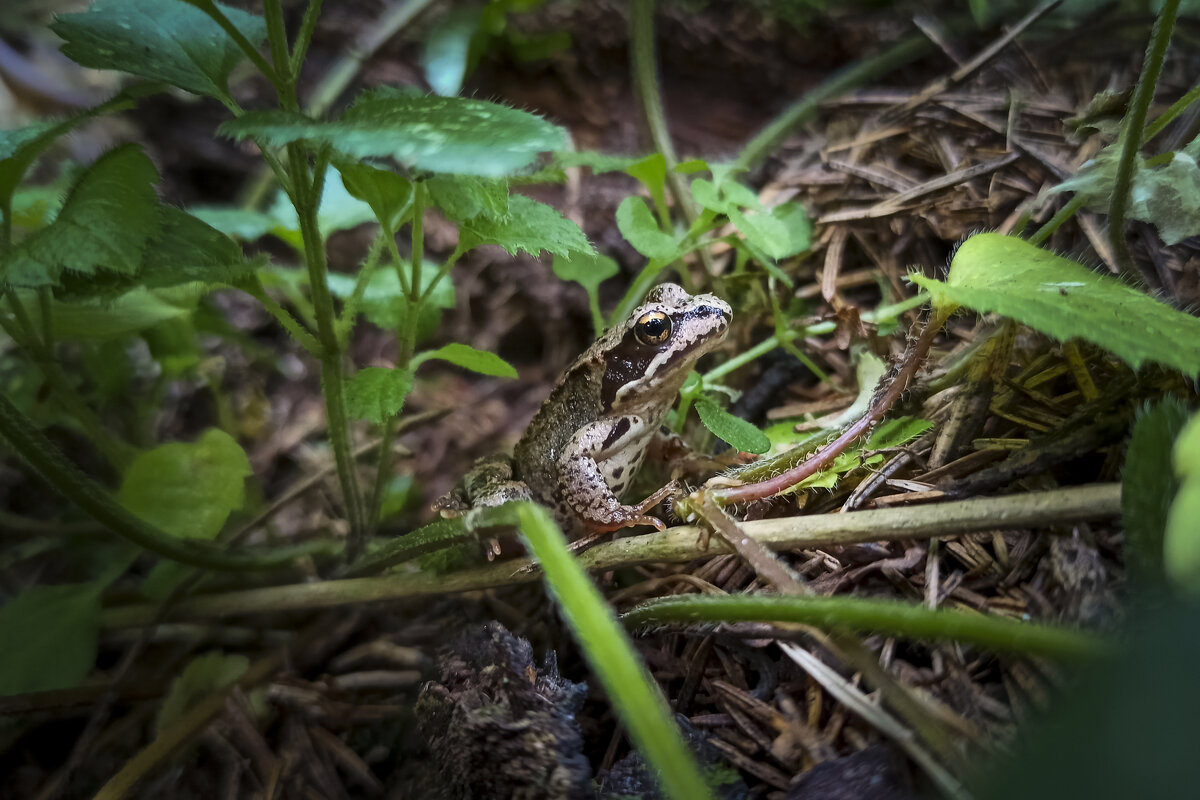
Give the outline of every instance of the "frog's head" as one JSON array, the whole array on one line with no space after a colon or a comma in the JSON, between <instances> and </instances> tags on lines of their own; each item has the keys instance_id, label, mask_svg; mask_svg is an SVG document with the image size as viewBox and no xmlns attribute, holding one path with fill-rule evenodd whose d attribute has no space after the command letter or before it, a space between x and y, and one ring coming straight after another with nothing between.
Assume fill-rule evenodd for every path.
<instances>
[{"instance_id":1,"label":"frog's head","mask_svg":"<svg viewBox=\"0 0 1200 800\"><path fill-rule=\"evenodd\" d=\"M605 368L602 383L602 402L607 409L623 408L634 409L648 405L671 405L681 385L699 358L711 350L725 338L732 313L728 304L711 294L692 296L677 284L667 283L655 287L630 317L607 332L598 343Z\"/></svg>"}]
</instances>

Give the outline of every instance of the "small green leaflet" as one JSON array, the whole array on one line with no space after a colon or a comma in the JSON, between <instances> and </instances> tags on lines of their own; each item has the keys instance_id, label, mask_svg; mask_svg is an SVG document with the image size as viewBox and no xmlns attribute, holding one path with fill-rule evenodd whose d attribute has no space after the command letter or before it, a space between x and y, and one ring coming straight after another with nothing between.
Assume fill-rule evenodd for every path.
<instances>
[{"instance_id":1,"label":"small green leaflet","mask_svg":"<svg viewBox=\"0 0 1200 800\"><path fill-rule=\"evenodd\" d=\"M532 114L485 101L465 98L410 95L391 88L381 88L365 93L339 120L323 121L284 111L253 111L222 125L218 132L240 140L250 136L276 147L301 140L316 145L328 145L352 158L389 157L406 166L431 172L499 177L527 167L539 153L560 148L566 143L564 130Z\"/></svg>"},{"instance_id":2,"label":"small green leaflet","mask_svg":"<svg viewBox=\"0 0 1200 800\"><path fill-rule=\"evenodd\" d=\"M409 180L391 171L378 169L364 164L352 163L341 163L336 166L343 185L349 195L369 205L375 216L389 231L395 231L408 218L413 199L413 187Z\"/></svg>"},{"instance_id":3,"label":"small green leaflet","mask_svg":"<svg viewBox=\"0 0 1200 800\"><path fill-rule=\"evenodd\" d=\"M173 680L160 708L155 721L155 736L159 735L182 717L189 708L208 695L234 683L245 673L249 666L249 658L240 654L226 654L220 651L210 651L192 659L178 676Z\"/></svg>"},{"instance_id":4,"label":"small green leaflet","mask_svg":"<svg viewBox=\"0 0 1200 800\"><path fill-rule=\"evenodd\" d=\"M1183 428L1175 442L1173 449L1174 471L1180 480L1179 489L1169 511L1163 545L1163 557L1166 574L1173 584L1184 593L1195 596L1200 593L1200 414L1194 414Z\"/></svg>"},{"instance_id":5,"label":"small green leaflet","mask_svg":"<svg viewBox=\"0 0 1200 800\"><path fill-rule=\"evenodd\" d=\"M996 312L1012 318L1059 340L1083 339L1109 351L1135 368L1151 360L1190 375L1200 374L1200 319L1176 310L1115 279L1094 272L1073 261L1045 251L1019 238L990 233L972 236L956 251L946 283L914 273L909 278L932 293L935 307L949 310L961 305L980 312Z\"/></svg>"},{"instance_id":6,"label":"small green leaflet","mask_svg":"<svg viewBox=\"0 0 1200 800\"><path fill-rule=\"evenodd\" d=\"M618 207L616 214L617 225L623 237L640 253L648 258L660 261L668 261L673 259L678 246L674 237L662 231L650 210L642 198L632 195L625 198Z\"/></svg>"},{"instance_id":7,"label":"small green leaflet","mask_svg":"<svg viewBox=\"0 0 1200 800\"><path fill-rule=\"evenodd\" d=\"M709 397L702 395L695 399L696 410L702 422L712 433L738 450L758 454L765 453L770 447L770 442L766 435L750 422L730 414Z\"/></svg>"},{"instance_id":8,"label":"small green leaflet","mask_svg":"<svg viewBox=\"0 0 1200 800\"><path fill-rule=\"evenodd\" d=\"M912 416L904 416L884 421L876 427L867 441L865 446L866 450L878 450L899 447L914 439L933 426L932 422Z\"/></svg>"},{"instance_id":9,"label":"small green leaflet","mask_svg":"<svg viewBox=\"0 0 1200 800\"><path fill-rule=\"evenodd\" d=\"M232 70L244 57L243 53L214 20L188 2L165 2L161 0L96 0L85 13L58 15L50 28L65 41L61 52L84 67L117 70L168 83L194 93L220 98L228 97L227 81ZM261 18L218 3L217 7L251 44L258 45L266 39L266 26Z\"/></svg>"},{"instance_id":10,"label":"small green leaflet","mask_svg":"<svg viewBox=\"0 0 1200 800\"><path fill-rule=\"evenodd\" d=\"M381 425L401 410L405 398L412 387L413 375L410 370L393 368L365 367L356 372L346 383L345 390L347 411L354 419L364 419Z\"/></svg>"},{"instance_id":11,"label":"small green leaflet","mask_svg":"<svg viewBox=\"0 0 1200 800\"><path fill-rule=\"evenodd\" d=\"M0 696L67 688L78 685L91 669L97 650L101 593L107 584L98 581L84 584L33 587L0 606L0 639L5 655L0 664Z\"/></svg>"},{"instance_id":12,"label":"small green leaflet","mask_svg":"<svg viewBox=\"0 0 1200 800\"><path fill-rule=\"evenodd\" d=\"M471 43L479 28L482 16L481 9L468 7L452 9L434 28L428 35L421 61L428 84L438 95L453 96L459 93L467 71Z\"/></svg>"},{"instance_id":13,"label":"small green leaflet","mask_svg":"<svg viewBox=\"0 0 1200 800\"><path fill-rule=\"evenodd\" d=\"M753 212L745 213L733 207L727 214L749 242L775 260L787 258L808 249L811 241L811 224L803 207L795 203L784 203L768 212Z\"/></svg>"},{"instance_id":14,"label":"small green leaflet","mask_svg":"<svg viewBox=\"0 0 1200 800\"><path fill-rule=\"evenodd\" d=\"M230 513L243 507L245 498L244 481L252 472L246 453L230 435L219 429L209 429L194 442L165 444L138 455L125 471L118 497L120 503L141 518L176 537L212 540L220 531Z\"/></svg>"},{"instance_id":15,"label":"small green leaflet","mask_svg":"<svg viewBox=\"0 0 1200 800\"><path fill-rule=\"evenodd\" d=\"M460 224L460 248L464 243L471 247L486 244L500 245L512 256L523 250L536 258L544 250L552 254L570 257L576 254L591 254L595 252L583 231L578 226L551 207L519 194L509 197L509 214L505 217L490 217L481 215Z\"/></svg>"},{"instance_id":16,"label":"small green leaflet","mask_svg":"<svg viewBox=\"0 0 1200 800\"><path fill-rule=\"evenodd\" d=\"M1151 409L1142 411L1134 424L1122 471L1122 523L1125 530L1125 556L1132 584L1142 596L1158 591L1164 584L1163 544L1169 510L1181 483L1172 469L1171 448L1187 421L1188 411L1185 403L1177 397L1168 396Z\"/></svg>"},{"instance_id":17,"label":"small green leaflet","mask_svg":"<svg viewBox=\"0 0 1200 800\"><path fill-rule=\"evenodd\" d=\"M555 256L552 266L554 273L559 279L574 281L583 285L589 293L595 293L600 283L618 274L619 267L613 258L598 254L578 254L570 258Z\"/></svg>"},{"instance_id":18,"label":"small green leaflet","mask_svg":"<svg viewBox=\"0 0 1200 800\"><path fill-rule=\"evenodd\" d=\"M485 375L507 378L517 378L517 372L512 366L498 356L490 352L479 350L461 343L450 343L436 350L420 355L416 361L435 359L444 360L461 367Z\"/></svg>"}]
</instances>

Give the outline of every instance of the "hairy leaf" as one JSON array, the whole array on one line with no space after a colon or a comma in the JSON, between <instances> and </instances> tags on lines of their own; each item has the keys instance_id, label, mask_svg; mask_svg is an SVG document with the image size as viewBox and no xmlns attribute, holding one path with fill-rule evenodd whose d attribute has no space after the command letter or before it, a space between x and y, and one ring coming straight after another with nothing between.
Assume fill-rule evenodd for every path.
<instances>
[{"instance_id":1,"label":"hairy leaf","mask_svg":"<svg viewBox=\"0 0 1200 800\"><path fill-rule=\"evenodd\" d=\"M353 418L367 420L380 425L400 412L405 398L412 386L413 376L411 371L403 369L372 367L364 367L357 372L345 383L347 412Z\"/></svg>"},{"instance_id":2,"label":"hairy leaf","mask_svg":"<svg viewBox=\"0 0 1200 800\"><path fill-rule=\"evenodd\" d=\"M1083 339L1106 349L1135 368L1150 360L1192 375L1200 373L1200 320L1174 309L1117 280L1096 273L1068 259L1055 255L1017 238L991 233L975 235L956 251L946 283L915 274L910 278L933 294L935 306L946 308L964 306L980 312L998 312L1060 340Z\"/></svg>"},{"instance_id":3,"label":"hairy leaf","mask_svg":"<svg viewBox=\"0 0 1200 800\"><path fill-rule=\"evenodd\" d=\"M508 378L517 378L517 372L512 366L495 354L490 352L479 350L461 343L450 343L434 351L424 354L424 359L437 359L444 360L461 367L485 375Z\"/></svg>"},{"instance_id":4,"label":"hairy leaf","mask_svg":"<svg viewBox=\"0 0 1200 800\"><path fill-rule=\"evenodd\" d=\"M630 195L620 203L616 212L616 220L618 228L624 238L640 253L648 258L666 261L674 257L678 246L674 237L662 231L646 203L639 197Z\"/></svg>"},{"instance_id":5,"label":"hairy leaf","mask_svg":"<svg viewBox=\"0 0 1200 800\"><path fill-rule=\"evenodd\" d=\"M702 423L716 436L739 450L758 454L765 453L770 447L770 442L764 433L751 423L731 414L705 395L700 395L695 402L695 406Z\"/></svg>"},{"instance_id":6,"label":"hairy leaf","mask_svg":"<svg viewBox=\"0 0 1200 800\"><path fill-rule=\"evenodd\" d=\"M219 429L210 429L192 443L170 443L139 454L126 469L118 497L121 504L146 521L179 538L213 539L220 531L230 513L243 507L245 495L243 482L252 472L246 453L230 435Z\"/></svg>"},{"instance_id":7,"label":"hairy leaf","mask_svg":"<svg viewBox=\"0 0 1200 800\"><path fill-rule=\"evenodd\" d=\"M158 201L152 185L157 179L157 173L148 158L134 145L124 145L105 154L83 173L71 191L54 223L29 237L0 257L0 282L13 287L32 288L55 285L64 270L92 276L102 270L125 275L135 275L141 263L143 247L158 228Z\"/></svg>"},{"instance_id":8,"label":"hairy leaf","mask_svg":"<svg viewBox=\"0 0 1200 800\"><path fill-rule=\"evenodd\" d=\"M66 41L61 51L82 66L101 69L113 69L165 82L191 92L220 98L228 96L227 80L231 72L245 55L209 15L186 3L157 0L96 0L84 13L59 15L50 28ZM266 39L266 28L261 18L219 3L217 7L254 46Z\"/></svg>"},{"instance_id":9,"label":"hairy leaf","mask_svg":"<svg viewBox=\"0 0 1200 800\"><path fill-rule=\"evenodd\" d=\"M389 88L380 88L363 95L338 121L317 121L296 113L277 111L250 112L221 126L220 132L238 139L252 136L277 147L299 140L330 147L353 158L390 157L407 167L434 172L496 177L510 174L530 164L540 152L561 148L565 142L564 130L530 113L476 99L413 95Z\"/></svg>"},{"instance_id":10,"label":"hairy leaf","mask_svg":"<svg viewBox=\"0 0 1200 800\"><path fill-rule=\"evenodd\" d=\"M524 251L536 257L544 250L554 255L571 256L575 254L592 254L594 250L581 229L549 206L518 194L509 197L509 215L504 218L490 218L482 215L461 224L460 233L471 246L486 244L499 245L512 255Z\"/></svg>"},{"instance_id":11,"label":"hairy leaf","mask_svg":"<svg viewBox=\"0 0 1200 800\"><path fill-rule=\"evenodd\" d=\"M503 219L509 215L509 203L508 180L501 178L482 178L460 175L434 175L426 183L430 199L449 219L461 223L483 216L492 219Z\"/></svg>"}]
</instances>

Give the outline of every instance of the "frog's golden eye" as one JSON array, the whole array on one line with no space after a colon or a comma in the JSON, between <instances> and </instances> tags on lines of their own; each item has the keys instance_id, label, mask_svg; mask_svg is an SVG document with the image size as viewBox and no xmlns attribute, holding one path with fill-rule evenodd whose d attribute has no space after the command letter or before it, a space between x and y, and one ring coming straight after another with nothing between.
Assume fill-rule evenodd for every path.
<instances>
[{"instance_id":1,"label":"frog's golden eye","mask_svg":"<svg viewBox=\"0 0 1200 800\"><path fill-rule=\"evenodd\" d=\"M635 336L642 345L655 346L663 344L670 338L672 331L672 321L665 313L657 311L644 313L636 322L634 328Z\"/></svg>"}]
</instances>

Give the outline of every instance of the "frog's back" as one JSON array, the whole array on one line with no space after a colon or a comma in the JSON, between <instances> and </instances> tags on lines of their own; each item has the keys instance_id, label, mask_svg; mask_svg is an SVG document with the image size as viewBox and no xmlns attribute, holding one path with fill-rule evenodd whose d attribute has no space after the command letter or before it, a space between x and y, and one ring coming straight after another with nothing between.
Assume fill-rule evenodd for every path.
<instances>
[{"instance_id":1,"label":"frog's back","mask_svg":"<svg viewBox=\"0 0 1200 800\"><path fill-rule=\"evenodd\" d=\"M537 499L552 508L556 504L559 478L558 461L564 449L578 430L598 419L602 412L600 392L601 373L598 366L581 359L559 380L549 397L536 414L514 450L514 464L517 476L526 482Z\"/></svg>"}]
</instances>

